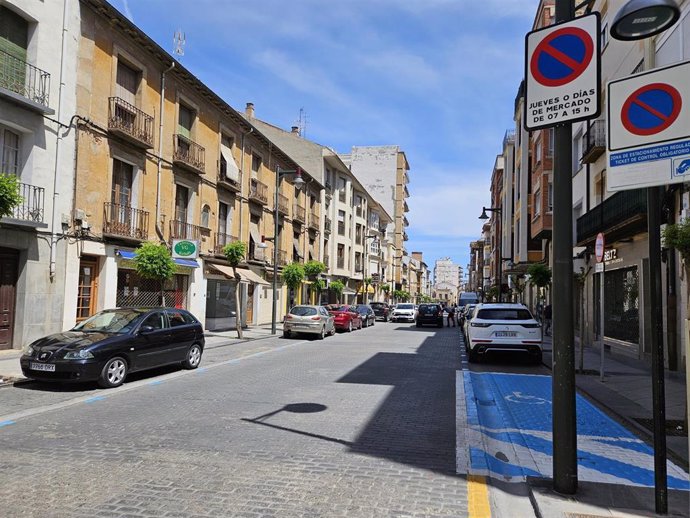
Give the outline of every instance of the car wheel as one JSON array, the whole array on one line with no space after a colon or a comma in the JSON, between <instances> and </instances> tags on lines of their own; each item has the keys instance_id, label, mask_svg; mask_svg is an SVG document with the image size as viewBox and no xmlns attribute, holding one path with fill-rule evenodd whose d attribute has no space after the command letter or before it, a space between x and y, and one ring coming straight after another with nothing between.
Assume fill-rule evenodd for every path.
<instances>
[{"instance_id":1,"label":"car wheel","mask_svg":"<svg viewBox=\"0 0 690 518\"><path fill-rule=\"evenodd\" d=\"M362 320L362 327L368 327L369 323L368 325L368 320Z\"/></svg>"},{"instance_id":2,"label":"car wheel","mask_svg":"<svg viewBox=\"0 0 690 518\"><path fill-rule=\"evenodd\" d=\"M107 361L102 370L98 381L99 385L104 388L113 388L121 385L126 378L128 369L126 360L121 357L114 357Z\"/></svg>"},{"instance_id":3,"label":"car wheel","mask_svg":"<svg viewBox=\"0 0 690 518\"><path fill-rule=\"evenodd\" d=\"M320 340L322 340L324 339L326 335L325 330L325 324L321 329L319 334L317 338Z\"/></svg>"},{"instance_id":4,"label":"car wheel","mask_svg":"<svg viewBox=\"0 0 690 518\"><path fill-rule=\"evenodd\" d=\"M351 333L353 329L352 322L351 320L348 324L347 330L348 334L350 331Z\"/></svg>"},{"instance_id":5,"label":"car wheel","mask_svg":"<svg viewBox=\"0 0 690 518\"><path fill-rule=\"evenodd\" d=\"M383 320L384 322L388 322L388 320L389 320L387 316L384 316Z\"/></svg>"},{"instance_id":6,"label":"car wheel","mask_svg":"<svg viewBox=\"0 0 690 518\"><path fill-rule=\"evenodd\" d=\"M476 351L472 349L470 349L468 354L468 358L470 363L477 363L479 359Z\"/></svg>"},{"instance_id":7,"label":"car wheel","mask_svg":"<svg viewBox=\"0 0 690 518\"><path fill-rule=\"evenodd\" d=\"M335 326L334 325L330 333L330 336L335 336L336 332Z\"/></svg>"},{"instance_id":8,"label":"car wheel","mask_svg":"<svg viewBox=\"0 0 690 518\"><path fill-rule=\"evenodd\" d=\"M441 328L443 327L443 323L441 322L442 323L437 323L437 327Z\"/></svg>"},{"instance_id":9,"label":"car wheel","mask_svg":"<svg viewBox=\"0 0 690 518\"><path fill-rule=\"evenodd\" d=\"M291 336L291 332L288 330L284 330L283 333L283 337L286 338L290 338Z\"/></svg>"},{"instance_id":10,"label":"car wheel","mask_svg":"<svg viewBox=\"0 0 690 518\"><path fill-rule=\"evenodd\" d=\"M532 357L532 361L533 363L538 365L542 363L542 351L537 352L539 353L533 355Z\"/></svg>"},{"instance_id":11,"label":"car wheel","mask_svg":"<svg viewBox=\"0 0 690 518\"><path fill-rule=\"evenodd\" d=\"M197 344L193 344L188 351L186 359L183 363L183 367L190 370L195 369L199 366L201 360L202 352L201 346Z\"/></svg>"}]
</instances>

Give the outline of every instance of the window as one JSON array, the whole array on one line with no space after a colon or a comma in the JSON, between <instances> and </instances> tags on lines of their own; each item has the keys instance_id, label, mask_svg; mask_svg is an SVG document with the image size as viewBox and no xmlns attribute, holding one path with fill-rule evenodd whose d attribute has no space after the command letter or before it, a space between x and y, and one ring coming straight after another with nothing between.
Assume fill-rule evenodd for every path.
<instances>
[{"instance_id":1,"label":"window","mask_svg":"<svg viewBox=\"0 0 690 518\"><path fill-rule=\"evenodd\" d=\"M0 6L0 50L4 53L0 53L0 86L7 88L23 96L25 95L26 69L27 54L28 34L29 25L22 17L4 6Z\"/></svg>"},{"instance_id":2,"label":"window","mask_svg":"<svg viewBox=\"0 0 690 518\"><path fill-rule=\"evenodd\" d=\"M600 36L600 46L602 51L604 50L607 45L609 41L609 38L608 33L609 35L608 21L602 24Z\"/></svg>"},{"instance_id":3,"label":"window","mask_svg":"<svg viewBox=\"0 0 690 518\"><path fill-rule=\"evenodd\" d=\"M201 216L201 226L205 228L210 228L209 222L210 216L210 207L209 205L205 204L202 209Z\"/></svg>"},{"instance_id":4,"label":"window","mask_svg":"<svg viewBox=\"0 0 690 518\"><path fill-rule=\"evenodd\" d=\"M548 186L548 190L547 211L552 213L553 209L553 185L550 181Z\"/></svg>"},{"instance_id":5,"label":"window","mask_svg":"<svg viewBox=\"0 0 690 518\"><path fill-rule=\"evenodd\" d=\"M363 200L361 196L360 195L356 195L354 199L355 199L355 203L356 213L357 216L361 217L363 213L363 209L362 204L363 206Z\"/></svg>"},{"instance_id":6,"label":"window","mask_svg":"<svg viewBox=\"0 0 690 518\"><path fill-rule=\"evenodd\" d=\"M338 234L344 236L345 234L345 211L339 209L338 214Z\"/></svg>"},{"instance_id":7,"label":"window","mask_svg":"<svg viewBox=\"0 0 690 518\"><path fill-rule=\"evenodd\" d=\"M542 139L540 135L536 140L534 150L535 148L535 163L538 164L542 161Z\"/></svg>"},{"instance_id":8,"label":"window","mask_svg":"<svg viewBox=\"0 0 690 518\"><path fill-rule=\"evenodd\" d=\"M552 158L554 149L555 132L553 128L548 129L548 145L547 158Z\"/></svg>"},{"instance_id":9,"label":"window","mask_svg":"<svg viewBox=\"0 0 690 518\"><path fill-rule=\"evenodd\" d=\"M542 190L538 189L534 192L534 205L533 218L535 218L541 214L541 191Z\"/></svg>"},{"instance_id":10,"label":"window","mask_svg":"<svg viewBox=\"0 0 690 518\"><path fill-rule=\"evenodd\" d=\"M355 240L356 244L362 244L362 225L358 224L356 225Z\"/></svg>"},{"instance_id":11,"label":"window","mask_svg":"<svg viewBox=\"0 0 690 518\"><path fill-rule=\"evenodd\" d=\"M360 252L356 252L355 255L355 271L358 272L362 271L362 255Z\"/></svg>"},{"instance_id":12,"label":"window","mask_svg":"<svg viewBox=\"0 0 690 518\"><path fill-rule=\"evenodd\" d=\"M116 86L115 95L130 104L134 106L136 105L136 97L140 81L140 72L129 66L120 59L118 58L116 78Z\"/></svg>"},{"instance_id":13,"label":"window","mask_svg":"<svg viewBox=\"0 0 690 518\"><path fill-rule=\"evenodd\" d=\"M220 158L220 176L222 180L229 179L239 183L239 168L232 154L232 149L234 145L234 138L224 134L221 135Z\"/></svg>"},{"instance_id":14,"label":"window","mask_svg":"<svg viewBox=\"0 0 690 518\"><path fill-rule=\"evenodd\" d=\"M345 266L344 256L345 252L345 248L344 244L338 244L337 247L337 267L341 269L343 269Z\"/></svg>"},{"instance_id":15,"label":"window","mask_svg":"<svg viewBox=\"0 0 690 518\"><path fill-rule=\"evenodd\" d=\"M111 194L111 202L122 207L129 207L131 204L133 177L133 166L119 160L115 159L113 161L113 176Z\"/></svg>"},{"instance_id":16,"label":"window","mask_svg":"<svg viewBox=\"0 0 690 518\"><path fill-rule=\"evenodd\" d=\"M178 130L178 134L179 134L189 139L191 139L192 128L194 119L194 111L190 108L180 103L179 107Z\"/></svg>"},{"instance_id":17,"label":"window","mask_svg":"<svg viewBox=\"0 0 690 518\"><path fill-rule=\"evenodd\" d=\"M520 178L521 172L520 168L517 168L515 172L515 184L516 200L520 200L521 187Z\"/></svg>"},{"instance_id":18,"label":"window","mask_svg":"<svg viewBox=\"0 0 690 518\"><path fill-rule=\"evenodd\" d=\"M219 202L218 219L218 232L221 234L227 234L227 227L228 221L229 207L227 203Z\"/></svg>"},{"instance_id":19,"label":"window","mask_svg":"<svg viewBox=\"0 0 690 518\"><path fill-rule=\"evenodd\" d=\"M346 202L346 194L347 182L345 178L339 177L338 176L338 181L339 201L342 202Z\"/></svg>"},{"instance_id":20,"label":"window","mask_svg":"<svg viewBox=\"0 0 690 518\"><path fill-rule=\"evenodd\" d=\"M176 185L175 210L175 221L186 223L187 221L187 214L189 199L189 189L185 187L180 185Z\"/></svg>"},{"instance_id":21,"label":"window","mask_svg":"<svg viewBox=\"0 0 690 518\"><path fill-rule=\"evenodd\" d=\"M256 174L259 172L262 164L262 158L260 155L256 154L252 154L252 172Z\"/></svg>"},{"instance_id":22,"label":"window","mask_svg":"<svg viewBox=\"0 0 690 518\"><path fill-rule=\"evenodd\" d=\"M581 127L576 134L573 140L572 149L572 175L574 176L579 170L581 166L580 160L582 156L582 141L583 133Z\"/></svg>"},{"instance_id":23,"label":"window","mask_svg":"<svg viewBox=\"0 0 690 518\"><path fill-rule=\"evenodd\" d=\"M370 245L370 253L376 255L380 254L380 247L378 239L373 239Z\"/></svg>"},{"instance_id":24,"label":"window","mask_svg":"<svg viewBox=\"0 0 690 518\"><path fill-rule=\"evenodd\" d=\"M19 149L20 143L20 139L18 134L6 129L2 133L2 160L0 173L11 174L19 176L20 170Z\"/></svg>"},{"instance_id":25,"label":"window","mask_svg":"<svg viewBox=\"0 0 690 518\"><path fill-rule=\"evenodd\" d=\"M148 316L142 323L141 327L150 326L154 330L158 330L165 329L167 326L165 321L165 317L164 313L160 312L156 312Z\"/></svg>"}]
</instances>

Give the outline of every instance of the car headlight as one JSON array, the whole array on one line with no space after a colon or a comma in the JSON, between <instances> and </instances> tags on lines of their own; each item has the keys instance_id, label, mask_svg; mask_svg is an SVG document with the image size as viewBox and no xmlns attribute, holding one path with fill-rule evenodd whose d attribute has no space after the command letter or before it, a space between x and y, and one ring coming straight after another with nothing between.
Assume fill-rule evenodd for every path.
<instances>
[{"instance_id":1,"label":"car headlight","mask_svg":"<svg viewBox=\"0 0 690 518\"><path fill-rule=\"evenodd\" d=\"M24 346L22 350L23 354L29 356L33 356L35 352L35 349L33 348L33 344L29 344L25 346Z\"/></svg>"},{"instance_id":2,"label":"car headlight","mask_svg":"<svg viewBox=\"0 0 690 518\"><path fill-rule=\"evenodd\" d=\"M91 359L95 356L89 351L85 349L81 349L76 351L70 351L65 354L64 359Z\"/></svg>"}]
</instances>

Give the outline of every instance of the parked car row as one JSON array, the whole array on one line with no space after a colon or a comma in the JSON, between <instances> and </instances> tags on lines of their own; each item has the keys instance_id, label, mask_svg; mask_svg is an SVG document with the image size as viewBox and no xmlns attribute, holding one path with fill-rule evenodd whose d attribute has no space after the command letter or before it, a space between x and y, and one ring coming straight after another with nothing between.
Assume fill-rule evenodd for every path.
<instances>
[{"instance_id":1,"label":"parked car row","mask_svg":"<svg viewBox=\"0 0 690 518\"><path fill-rule=\"evenodd\" d=\"M374 325L376 318L373 308L368 305L328 304L323 306L309 305L301 305L295 306L286 314L283 324L283 337L290 337L296 333L314 334L321 339L328 335L333 335L337 330L349 332Z\"/></svg>"}]
</instances>

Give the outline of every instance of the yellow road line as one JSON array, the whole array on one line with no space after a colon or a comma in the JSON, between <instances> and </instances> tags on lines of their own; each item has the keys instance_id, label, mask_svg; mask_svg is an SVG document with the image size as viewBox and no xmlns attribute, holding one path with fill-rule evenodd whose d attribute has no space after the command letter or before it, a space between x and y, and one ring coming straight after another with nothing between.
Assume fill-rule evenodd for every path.
<instances>
[{"instance_id":1,"label":"yellow road line","mask_svg":"<svg viewBox=\"0 0 690 518\"><path fill-rule=\"evenodd\" d=\"M488 493L488 488L486 478L487 477L475 475L468 475L468 504L469 518L491 518L491 514Z\"/></svg>"}]
</instances>

